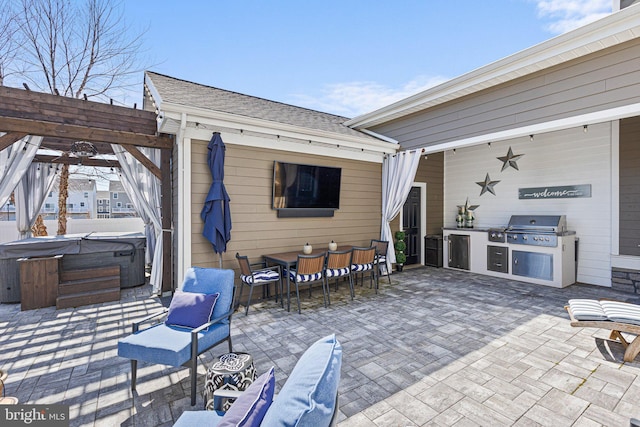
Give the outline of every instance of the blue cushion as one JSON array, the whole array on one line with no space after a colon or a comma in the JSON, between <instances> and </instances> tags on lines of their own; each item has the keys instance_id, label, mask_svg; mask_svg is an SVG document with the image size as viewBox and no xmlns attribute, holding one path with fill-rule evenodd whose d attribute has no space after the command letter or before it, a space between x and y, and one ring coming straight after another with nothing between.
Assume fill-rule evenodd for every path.
<instances>
[{"instance_id":1,"label":"blue cushion","mask_svg":"<svg viewBox=\"0 0 640 427\"><path fill-rule=\"evenodd\" d=\"M182 365L190 359L191 353L191 330L161 323L152 327L138 331L118 341L118 355L129 359L142 360L146 362L163 364L177 367ZM230 325L226 323L218 323L210 327L208 331L198 332L198 342L200 348L205 348L227 338L230 333Z\"/></svg>"},{"instance_id":2,"label":"blue cushion","mask_svg":"<svg viewBox=\"0 0 640 427\"><path fill-rule=\"evenodd\" d=\"M192 427L196 426L205 427L216 427L222 419L224 413L215 411L206 411L203 410L199 411L184 411L173 426L174 427Z\"/></svg>"},{"instance_id":3,"label":"blue cushion","mask_svg":"<svg viewBox=\"0 0 640 427\"><path fill-rule=\"evenodd\" d=\"M603 309L599 301L591 299L572 299L568 302L572 314L575 319L581 321L606 321L608 318Z\"/></svg>"},{"instance_id":4,"label":"blue cushion","mask_svg":"<svg viewBox=\"0 0 640 427\"><path fill-rule=\"evenodd\" d=\"M272 367L269 371L263 374L259 377L235 400L231 407L218 425L220 427L259 427L267 411L272 404L275 388L274 368Z\"/></svg>"},{"instance_id":5,"label":"blue cushion","mask_svg":"<svg viewBox=\"0 0 640 427\"><path fill-rule=\"evenodd\" d=\"M280 276L278 272L273 270L260 270L255 272L251 275L241 275L240 277L242 281L248 284L261 283L271 282L279 280Z\"/></svg>"},{"instance_id":6,"label":"blue cushion","mask_svg":"<svg viewBox=\"0 0 640 427\"><path fill-rule=\"evenodd\" d=\"M350 270L348 266L344 268L334 269L328 269L324 272L328 278L339 277L349 274Z\"/></svg>"},{"instance_id":7,"label":"blue cushion","mask_svg":"<svg viewBox=\"0 0 640 427\"><path fill-rule=\"evenodd\" d=\"M210 321L214 306L220 293L209 294L205 294L190 292L184 292L177 290L171 301L166 322L169 325L180 326L190 328L196 328Z\"/></svg>"},{"instance_id":8,"label":"blue cushion","mask_svg":"<svg viewBox=\"0 0 640 427\"><path fill-rule=\"evenodd\" d=\"M186 271L184 281L179 290L186 292L191 292L208 294L219 293L220 295L213 309L212 319L218 318L230 311L232 303L234 284L234 271L229 269L217 269L211 268L191 267ZM228 318L222 322L228 323Z\"/></svg>"},{"instance_id":9,"label":"blue cushion","mask_svg":"<svg viewBox=\"0 0 640 427\"><path fill-rule=\"evenodd\" d=\"M315 342L300 358L280 392L265 415L262 425L267 426L285 426L308 427L329 426L335 408L337 392L339 383L342 357L342 347L333 334Z\"/></svg>"},{"instance_id":10,"label":"blue cushion","mask_svg":"<svg viewBox=\"0 0 640 427\"><path fill-rule=\"evenodd\" d=\"M609 320L616 322L627 323L636 325L640 325L640 307L639 305L616 301L601 300L600 303Z\"/></svg>"}]
</instances>

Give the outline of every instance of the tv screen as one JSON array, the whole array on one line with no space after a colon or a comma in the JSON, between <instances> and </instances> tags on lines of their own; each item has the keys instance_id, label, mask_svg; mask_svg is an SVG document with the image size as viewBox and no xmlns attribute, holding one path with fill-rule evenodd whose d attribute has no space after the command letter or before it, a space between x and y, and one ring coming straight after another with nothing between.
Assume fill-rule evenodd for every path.
<instances>
[{"instance_id":1,"label":"tv screen","mask_svg":"<svg viewBox=\"0 0 640 427\"><path fill-rule=\"evenodd\" d=\"M275 161L274 166L273 193L273 209L339 209L341 173L341 168L294 164Z\"/></svg>"}]
</instances>

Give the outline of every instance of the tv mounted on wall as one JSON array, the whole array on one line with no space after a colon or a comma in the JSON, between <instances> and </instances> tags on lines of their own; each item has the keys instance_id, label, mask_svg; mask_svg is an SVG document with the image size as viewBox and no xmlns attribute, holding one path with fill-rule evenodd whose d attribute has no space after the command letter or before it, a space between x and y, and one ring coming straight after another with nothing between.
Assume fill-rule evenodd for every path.
<instances>
[{"instance_id":1,"label":"tv mounted on wall","mask_svg":"<svg viewBox=\"0 0 640 427\"><path fill-rule=\"evenodd\" d=\"M273 188L273 209L278 210L278 217L326 217L333 216L334 210L339 209L340 196L341 168L309 165L297 164L274 161Z\"/></svg>"}]
</instances>

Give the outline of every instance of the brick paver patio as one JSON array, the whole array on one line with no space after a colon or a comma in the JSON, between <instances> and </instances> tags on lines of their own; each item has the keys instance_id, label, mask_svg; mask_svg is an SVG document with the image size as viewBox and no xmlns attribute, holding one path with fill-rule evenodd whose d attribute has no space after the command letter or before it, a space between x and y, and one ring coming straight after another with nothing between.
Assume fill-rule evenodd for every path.
<instances>
[{"instance_id":1,"label":"brick paver patio","mask_svg":"<svg viewBox=\"0 0 640 427\"><path fill-rule=\"evenodd\" d=\"M571 298L613 298L640 303L638 296L599 287L580 285L559 289L447 270L422 267L392 275L391 286L384 277L378 296L366 285L356 288L356 300L350 301L346 284L331 294L331 307L323 308L321 291L315 288L312 300L302 291L302 315L286 312L272 300L252 305L249 316L237 312L232 321L233 350L251 352L259 373L275 365L278 390L308 344L334 331L344 347L341 384L339 427L515 425L520 426L628 426L630 417L640 417L640 362L622 363L622 345L610 342L606 331L571 327L562 306ZM188 369L144 364L139 367L138 390L134 395L129 390L130 361L117 357L117 338L129 333L131 322L159 309L167 301L149 297L148 286L124 290L120 302L62 310L50 308L21 312L19 304L0 304L0 367L9 371L6 394L18 397L21 403L70 404L71 426L171 426L184 410L202 409L202 395L194 408L190 407ZM227 347L223 344L200 357L198 389L203 389L206 366Z\"/></svg>"}]
</instances>

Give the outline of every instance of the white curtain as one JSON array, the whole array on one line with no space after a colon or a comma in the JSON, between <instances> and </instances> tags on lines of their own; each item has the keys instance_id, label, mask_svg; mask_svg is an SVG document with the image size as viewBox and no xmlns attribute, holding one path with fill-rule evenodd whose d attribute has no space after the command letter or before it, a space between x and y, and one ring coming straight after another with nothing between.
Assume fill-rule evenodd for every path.
<instances>
[{"instance_id":1,"label":"white curtain","mask_svg":"<svg viewBox=\"0 0 640 427\"><path fill-rule=\"evenodd\" d=\"M41 136L26 136L26 137L14 143L0 152L0 206L3 206L9 199L10 195L30 165L43 139Z\"/></svg>"},{"instance_id":2,"label":"white curtain","mask_svg":"<svg viewBox=\"0 0 640 427\"><path fill-rule=\"evenodd\" d=\"M16 224L20 235L19 239L25 239L31 237L31 229L53 183L56 173L56 169L53 165L32 163L27 170L18 184L15 189L16 215Z\"/></svg>"},{"instance_id":3,"label":"white curtain","mask_svg":"<svg viewBox=\"0 0 640 427\"><path fill-rule=\"evenodd\" d=\"M391 266L396 260L393 239L393 234L390 227L390 223L400 212L408 196L412 186L419 163L421 155L421 150L407 151L400 152L395 155L387 155L383 161L382 176L382 220L381 239L389 242L387 257L387 271L390 271Z\"/></svg>"},{"instance_id":4,"label":"white curtain","mask_svg":"<svg viewBox=\"0 0 640 427\"><path fill-rule=\"evenodd\" d=\"M150 171L123 148L119 145L112 144L113 150L120 164L123 180L123 186L134 206L145 222L145 234L147 234L147 251L153 254L151 262L152 266L150 281L153 293L160 294L162 282L162 253L161 200L161 189L160 180L153 175ZM156 166L160 167L160 150L151 148L139 147L140 151L148 157Z\"/></svg>"}]
</instances>

